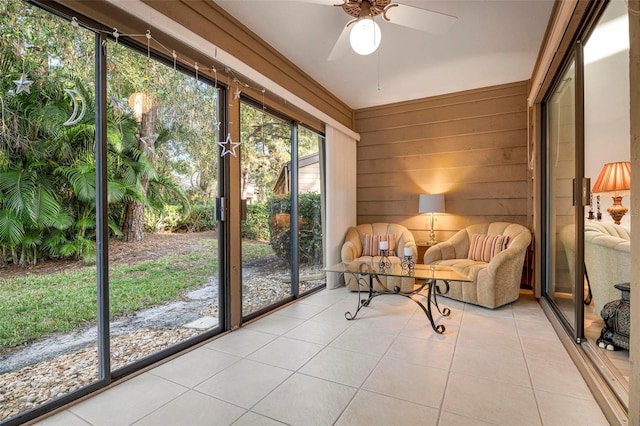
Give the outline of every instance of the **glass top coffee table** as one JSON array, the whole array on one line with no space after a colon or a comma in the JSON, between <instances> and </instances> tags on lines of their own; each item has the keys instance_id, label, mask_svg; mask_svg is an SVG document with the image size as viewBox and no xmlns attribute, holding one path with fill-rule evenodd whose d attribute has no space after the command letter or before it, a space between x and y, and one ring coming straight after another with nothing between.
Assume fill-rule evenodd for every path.
<instances>
[{"instance_id":1,"label":"glass top coffee table","mask_svg":"<svg viewBox=\"0 0 640 426\"><path fill-rule=\"evenodd\" d=\"M444 316L450 315L450 309L445 307L440 309L437 299L437 294L446 294L449 290L449 281L472 282L474 278L463 274L462 271L446 266L417 264L410 269L398 263L382 262L365 262L356 261L348 263L339 263L323 269L328 272L353 274L358 282L358 305L355 313L345 312L345 319L350 320L355 319L361 309L367 306L376 297L383 295L396 295L408 298L415 302L422 310L429 320L434 331L441 334L445 331L445 326L441 324L436 325L433 316L431 306L434 305L440 314ZM380 278L383 277L411 278L417 280L412 292L401 292L399 285L389 289ZM374 280L378 285L382 290L374 289ZM442 281L443 286L437 285L437 281ZM364 298L363 293L369 295Z\"/></svg>"}]
</instances>

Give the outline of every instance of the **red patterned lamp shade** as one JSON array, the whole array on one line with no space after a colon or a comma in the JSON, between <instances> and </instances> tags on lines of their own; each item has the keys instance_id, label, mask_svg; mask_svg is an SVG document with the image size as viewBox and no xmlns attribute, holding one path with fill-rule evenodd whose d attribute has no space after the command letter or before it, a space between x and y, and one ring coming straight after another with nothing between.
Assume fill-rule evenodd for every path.
<instances>
[{"instance_id":1,"label":"red patterned lamp shade","mask_svg":"<svg viewBox=\"0 0 640 426\"><path fill-rule=\"evenodd\" d=\"M628 209L621 204L622 196L617 193L620 191L626 191L631 189L631 162L616 162L614 163L608 163L604 165L592 189L593 193L613 192L613 205L607 209L616 224L620 224L620 221Z\"/></svg>"}]
</instances>

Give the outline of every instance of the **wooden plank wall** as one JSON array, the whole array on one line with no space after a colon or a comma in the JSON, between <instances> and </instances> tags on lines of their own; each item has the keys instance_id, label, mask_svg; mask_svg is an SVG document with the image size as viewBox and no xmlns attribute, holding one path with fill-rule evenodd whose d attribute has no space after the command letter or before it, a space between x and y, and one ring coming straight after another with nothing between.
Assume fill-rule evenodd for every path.
<instances>
[{"instance_id":1,"label":"wooden plank wall","mask_svg":"<svg viewBox=\"0 0 640 426\"><path fill-rule=\"evenodd\" d=\"M532 187L527 151L527 116L526 101L529 81L524 81L423 99L363 109L356 111L356 131L362 135L357 148L357 223L389 222L402 224L411 230L418 241L427 240L428 219L418 212L418 196L422 193L444 193L446 214L437 216L435 226L437 240L442 241L469 224L491 221L505 221L519 223L530 227Z\"/></svg>"}]
</instances>

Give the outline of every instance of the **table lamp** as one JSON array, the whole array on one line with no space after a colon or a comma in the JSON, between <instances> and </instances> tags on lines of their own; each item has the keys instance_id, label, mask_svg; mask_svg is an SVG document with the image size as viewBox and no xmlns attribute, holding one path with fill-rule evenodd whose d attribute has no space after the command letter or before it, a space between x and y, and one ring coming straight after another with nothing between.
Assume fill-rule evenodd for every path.
<instances>
[{"instance_id":1,"label":"table lamp","mask_svg":"<svg viewBox=\"0 0 640 426\"><path fill-rule=\"evenodd\" d=\"M436 244L437 242L435 238L434 227L434 213L444 213L445 211L444 194L421 194L419 197L419 213L430 213L430 229L428 245Z\"/></svg>"},{"instance_id":2,"label":"table lamp","mask_svg":"<svg viewBox=\"0 0 640 426\"><path fill-rule=\"evenodd\" d=\"M618 191L626 191L631 189L631 162L616 162L614 163L608 163L604 165L592 189L593 193L611 192L615 193L612 197L614 203L607 210L613 219L615 223L619 225L622 218L629 209L621 204L623 196L618 193Z\"/></svg>"}]
</instances>

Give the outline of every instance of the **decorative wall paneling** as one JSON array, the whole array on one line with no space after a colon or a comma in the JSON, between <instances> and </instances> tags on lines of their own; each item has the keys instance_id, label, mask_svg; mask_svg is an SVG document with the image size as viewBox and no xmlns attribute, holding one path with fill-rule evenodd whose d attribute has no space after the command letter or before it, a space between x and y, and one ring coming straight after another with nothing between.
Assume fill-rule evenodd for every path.
<instances>
[{"instance_id":1,"label":"decorative wall paneling","mask_svg":"<svg viewBox=\"0 0 640 426\"><path fill-rule=\"evenodd\" d=\"M358 147L357 182L358 223L379 222L395 222L407 226L418 240L427 240L428 224L425 216L417 212L419 193L445 193L446 214L437 216L435 228L437 238L442 241L469 224L490 221L508 221L530 226L532 189L527 156L527 111L526 107L528 84L524 81L355 111L356 130L362 136Z\"/></svg>"}]
</instances>

